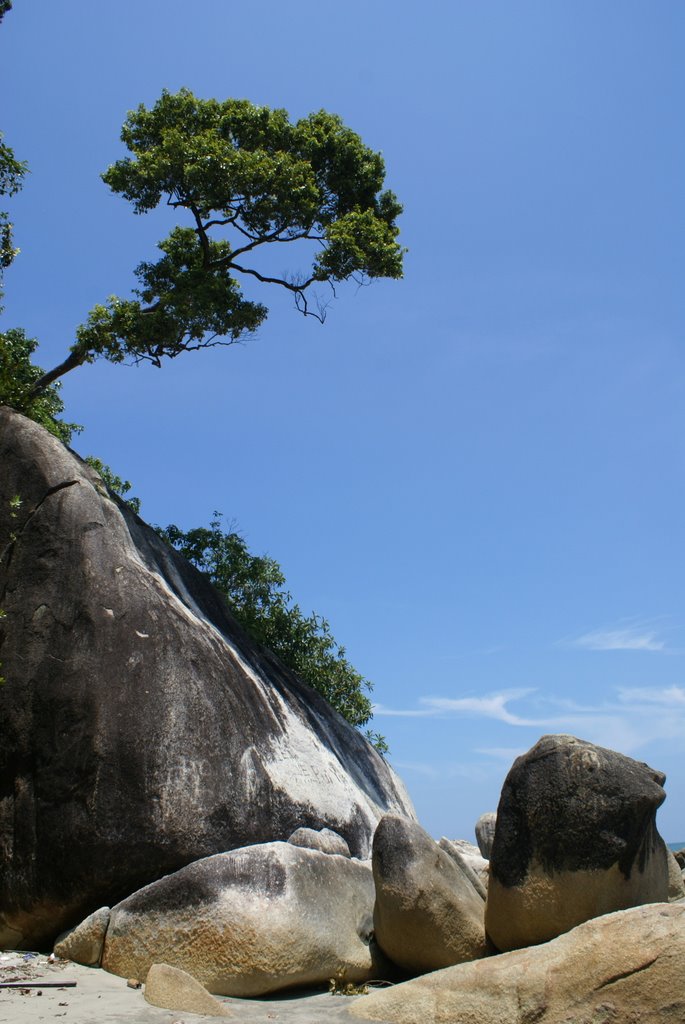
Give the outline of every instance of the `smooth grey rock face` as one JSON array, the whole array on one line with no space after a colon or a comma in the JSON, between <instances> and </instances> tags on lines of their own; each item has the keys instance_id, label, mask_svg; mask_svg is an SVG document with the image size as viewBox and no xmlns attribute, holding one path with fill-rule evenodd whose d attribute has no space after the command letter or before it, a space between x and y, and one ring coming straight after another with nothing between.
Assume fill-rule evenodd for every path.
<instances>
[{"instance_id":1,"label":"smooth grey rock face","mask_svg":"<svg viewBox=\"0 0 685 1024\"><path fill-rule=\"evenodd\" d=\"M98 475L38 425L5 408L0 410L0 586L0 663L7 682L0 690L0 947L37 948L105 903L111 904L151 881L201 857L256 842L287 838L297 826L330 827L344 837L355 856L368 856L375 823L387 810L413 816L413 808L401 782L365 738L269 653L253 645L233 619L222 597L129 509L106 493Z\"/></svg>"},{"instance_id":2,"label":"smooth grey rock face","mask_svg":"<svg viewBox=\"0 0 685 1024\"><path fill-rule=\"evenodd\" d=\"M656 811L665 798L664 774L621 754L566 735L544 736L529 752L516 760L503 785L491 858L485 929L499 951L507 951L547 940L595 916L643 904L668 900L668 863L666 848L654 825Z\"/></svg>"},{"instance_id":3,"label":"smooth grey rock face","mask_svg":"<svg viewBox=\"0 0 685 1024\"><path fill-rule=\"evenodd\" d=\"M188 972L212 993L243 997L257 996L289 987L322 984L343 973L346 981L358 983L372 978L380 965L372 944L373 882L371 871L360 862L294 846L284 841L243 848L200 860L142 889L112 909L102 963L103 969L124 977L144 977L152 963L163 962Z\"/></svg>"},{"instance_id":4,"label":"smooth grey rock face","mask_svg":"<svg viewBox=\"0 0 685 1024\"><path fill-rule=\"evenodd\" d=\"M350 858L349 846L343 838L332 830L325 828L321 830L316 830L308 828L299 828L288 838L288 842L296 846L314 849L327 854L344 856Z\"/></svg>"},{"instance_id":5,"label":"smooth grey rock face","mask_svg":"<svg viewBox=\"0 0 685 1024\"><path fill-rule=\"evenodd\" d=\"M489 860L491 854L496 825L497 816L496 812L486 812L479 817L475 827L475 833L479 849L482 857Z\"/></svg>"},{"instance_id":6,"label":"smooth grey rock face","mask_svg":"<svg viewBox=\"0 0 685 1024\"><path fill-rule=\"evenodd\" d=\"M389 815L381 819L374 837L372 861L376 895L374 922L376 940L382 951L398 966L411 973L431 971L484 956L487 952L484 925L484 900L474 886L471 871L465 871L462 862L443 849L415 822Z\"/></svg>"}]
</instances>

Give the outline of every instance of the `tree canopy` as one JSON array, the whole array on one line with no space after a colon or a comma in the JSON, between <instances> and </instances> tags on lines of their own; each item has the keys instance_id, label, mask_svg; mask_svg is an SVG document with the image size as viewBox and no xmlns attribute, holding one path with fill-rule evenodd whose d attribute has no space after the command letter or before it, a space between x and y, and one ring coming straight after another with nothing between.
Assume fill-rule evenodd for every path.
<instances>
[{"instance_id":1,"label":"tree canopy","mask_svg":"<svg viewBox=\"0 0 685 1024\"><path fill-rule=\"evenodd\" d=\"M234 615L251 637L274 652L281 661L321 694L347 721L360 728L372 718L373 705L365 692L373 687L347 660L345 650L334 638L327 620L314 612L305 616L286 588L286 581L280 565L271 557L251 555L243 538L235 529L224 530L219 512L209 526L184 531L173 524L156 530L163 538L208 577L225 596ZM367 736L381 753L387 752L388 746L381 734L367 730Z\"/></svg>"},{"instance_id":2,"label":"tree canopy","mask_svg":"<svg viewBox=\"0 0 685 1024\"><path fill-rule=\"evenodd\" d=\"M201 100L186 89L174 94L165 91L150 110L143 105L128 114L121 136L131 155L117 161L102 176L108 186L129 201L138 215L164 204L187 217L188 226L178 225L157 245L162 254L156 262L141 262L134 272L139 283L132 298L113 297L92 309L65 361L44 376L34 389L45 387L79 364L103 357L113 362L148 361L157 366L182 352L235 342L255 332L268 314L266 306L244 296L239 279L248 279L287 290L302 313L325 319L325 305L320 294L311 301L313 286L402 276L403 249L398 245L396 219L402 209L393 192L383 189L385 170L382 155L371 150L337 116L321 110L292 124L286 111L255 105L246 100ZM268 273L260 259L265 248L290 243L296 266L281 277Z\"/></svg>"},{"instance_id":3,"label":"tree canopy","mask_svg":"<svg viewBox=\"0 0 685 1024\"><path fill-rule=\"evenodd\" d=\"M59 383L52 385L32 395L32 388L43 375L43 370L32 362L32 356L38 344L37 340L28 337L23 329L15 328L0 333L0 404L8 405L39 423L66 444L70 444L73 433L81 430L81 426L66 422L59 418L65 407L59 393Z\"/></svg>"}]
</instances>

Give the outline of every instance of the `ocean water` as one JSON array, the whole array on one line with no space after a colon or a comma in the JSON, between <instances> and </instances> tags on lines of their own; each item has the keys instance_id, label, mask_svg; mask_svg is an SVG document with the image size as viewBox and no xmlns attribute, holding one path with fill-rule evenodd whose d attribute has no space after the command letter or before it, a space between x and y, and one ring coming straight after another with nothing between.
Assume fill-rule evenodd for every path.
<instances>
[{"instance_id":1,"label":"ocean water","mask_svg":"<svg viewBox=\"0 0 685 1024\"><path fill-rule=\"evenodd\" d=\"M683 842L667 843L667 845L672 851L676 851L685 848L685 841L681 841Z\"/></svg>"}]
</instances>

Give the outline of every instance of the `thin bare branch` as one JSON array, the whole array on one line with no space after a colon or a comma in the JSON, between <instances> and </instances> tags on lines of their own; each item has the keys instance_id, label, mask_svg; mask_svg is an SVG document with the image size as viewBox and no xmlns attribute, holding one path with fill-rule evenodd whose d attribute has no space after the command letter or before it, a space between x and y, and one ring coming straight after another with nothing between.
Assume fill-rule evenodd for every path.
<instances>
[{"instance_id":1,"label":"thin bare branch","mask_svg":"<svg viewBox=\"0 0 685 1024\"><path fill-rule=\"evenodd\" d=\"M316 280L314 276L299 284L294 283L281 278L275 278L266 276L257 271L252 268L243 267L230 260L229 265L238 272L247 274L255 277L263 283L271 283L279 285L295 293L301 293L312 284Z\"/></svg>"}]
</instances>

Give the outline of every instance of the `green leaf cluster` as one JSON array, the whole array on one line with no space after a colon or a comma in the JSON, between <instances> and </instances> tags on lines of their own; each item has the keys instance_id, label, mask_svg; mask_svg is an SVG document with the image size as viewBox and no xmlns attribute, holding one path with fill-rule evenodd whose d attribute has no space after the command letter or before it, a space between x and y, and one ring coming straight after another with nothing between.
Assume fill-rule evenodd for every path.
<instances>
[{"instance_id":1,"label":"green leaf cluster","mask_svg":"<svg viewBox=\"0 0 685 1024\"><path fill-rule=\"evenodd\" d=\"M182 530L174 524L156 530L160 536L205 574L225 596L233 613L249 635L275 653L282 662L322 695L351 725L362 727L372 718L373 706L367 694L373 687L347 660L344 649L334 638L327 620L315 612L305 615L286 588L286 581L279 563L267 556L257 556L250 553L242 536L234 529L224 530L220 513L216 513L209 527ZM366 733L380 752L387 752L387 744L378 733Z\"/></svg>"},{"instance_id":2,"label":"green leaf cluster","mask_svg":"<svg viewBox=\"0 0 685 1024\"><path fill-rule=\"evenodd\" d=\"M17 160L12 149L2 141L3 137L0 132L0 195L11 197L21 189L23 176L27 173L27 166L25 162ZM9 267L19 250L13 245L13 226L6 211L0 211L0 284L3 271ZM0 298L3 292L0 288Z\"/></svg>"},{"instance_id":3,"label":"green leaf cluster","mask_svg":"<svg viewBox=\"0 0 685 1024\"><path fill-rule=\"evenodd\" d=\"M254 105L246 100L201 100L184 88L175 95L165 91L150 110L142 105L127 116L121 136L131 155L114 163L102 177L112 190L131 202L136 213L145 213L163 203L188 215L190 226L177 226L159 245L161 259L138 265L136 299L110 298L107 304L96 306L79 330L72 353L80 364L102 356L114 362L148 360L159 366L162 358L173 358L184 351L233 342L256 331L268 314L265 305L244 298L236 274L290 290L300 311L324 319L321 305L313 312L304 293L315 283L402 276L403 249L398 245L396 219L402 209L393 193L383 189L385 170L382 156L369 149L337 116L321 111L291 124L286 111ZM268 276L254 261L260 247L295 242L309 250L308 262L279 277Z\"/></svg>"},{"instance_id":4,"label":"green leaf cluster","mask_svg":"<svg viewBox=\"0 0 685 1024\"><path fill-rule=\"evenodd\" d=\"M33 363L31 358L38 344L36 340L28 337L23 329L14 328L0 334L0 404L8 405L39 423L66 444L71 444L72 434L80 432L82 428L77 424L66 422L59 418L64 409L64 404L59 394L60 384L54 384L32 396L31 389L45 372Z\"/></svg>"}]
</instances>

